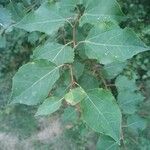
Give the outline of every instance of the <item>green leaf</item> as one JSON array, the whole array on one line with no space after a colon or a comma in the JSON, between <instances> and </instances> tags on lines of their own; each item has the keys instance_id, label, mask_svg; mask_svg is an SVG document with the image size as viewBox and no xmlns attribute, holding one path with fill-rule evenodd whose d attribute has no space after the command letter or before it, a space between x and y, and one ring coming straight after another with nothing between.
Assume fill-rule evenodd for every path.
<instances>
[{"instance_id":1,"label":"green leaf","mask_svg":"<svg viewBox=\"0 0 150 150\"><path fill-rule=\"evenodd\" d=\"M100 137L98 141L96 146L96 150L119 150L119 147L117 143L115 142L117 141L115 141L111 138L107 136L100 136Z\"/></svg>"},{"instance_id":2,"label":"green leaf","mask_svg":"<svg viewBox=\"0 0 150 150\"><path fill-rule=\"evenodd\" d=\"M85 73L86 74L83 74L79 80L79 83L81 87L85 90L87 90L97 88L99 87L99 83L97 79L93 76L89 74Z\"/></svg>"},{"instance_id":3,"label":"green leaf","mask_svg":"<svg viewBox=\"0 0 150 150\"><path fill-rule=\"evenodd\" d=\"M28 38L28 42L32 44L34 44L39 40L40 36L41 35L37 32L33 32L29 34Z\"/></svg>"},{"instance_id":4,"label":"green leaf","mask_svg":"<svg viewBox=\"0 0 150 150\"><path fill-rule=\"evenodd\" d=\"M131 93L130 89L129 87L129 91L119 92L117 99L118 99L118 103L124 114L132 114L136 112L138 108L138 104L144 100L144 98L140 93L132 92Z\"/></svg>"},{"instance_id":5,"label":"green leaf","mask_svg":"<svg viewBox=\"0 0 150 150\"><path fill-rule=\"evenodd\" d=\"M26 14L26 9L21 1L20 2L18 1L19 2L15 1L10 1L8 5L8 9L10 10L11 14L13 20L16 21L16 22L21 20Z\"/></svg>"},{"instance_id":6,"label":"green leaf","mask_svg":"<svg viewBox=\"0 0 150 150\"><path fill-rule=\"evenodd\" d=\"M55 90L51 92L51 94L57 97L65 97L63 96L67 93L69 86L65 86L61 84L59 84L59 82L61 78L60 78L55 85Z\"/></svg>"},{"instance_id":7,"label":"green leaf","mask_svg":"<svg viewBox=\"0 0 150 150\"><path fill-rule=\"evenodd\" d=\"M19 22L15 25L15 27L23 29L30 32L34 31L38 31L48 33L46 34L51 34L55 31L59 29L60 27L64 25L65 22L69 22L69 21L72 16L69 12L64 15L62 10L63 8L58 4L60 3L54 3L52 4L48 3L44 3L34 12L32 12L27 15Z\"/></svg>"},{"instance_id":8,"label":"green leaf","mask_svg":"<svg viewBox=\"0 0 150 150\"><path fill-rule=\"evenodd\" d=\"M1 35L0 36L0 48L5 48L6 46L6 37Z\"/></svg>"},{"instance_id":9,"label":"green leaf","mask_svg":"<svg viewBox=\"0 0 150 150\"><path fill-rule=\"evenodd\" d=\"M103 69L104 75L105 73L105 78L108 79L112 79L116 77L116 76L122 72L125 67L127 63L125 62L113 62L113 63L105 65Z\"/></svg>"},{"instance_id":10,"label":"green leaf","mask_svg":"<svg viewBox=\"0 0 150 150\"><path fill-rule=\"evenodd\" d=\"M119 21L123 18L123 14L119 6L119 5L116 0L93 0L95 1L91 0L83 0L83 3L85 7L85 10L83 15L81 19L81 22L82 24L87 23L92 23L92 24L99 21Z\"/></svg>"},{"instance_id":11,"label":"green leaf","mask_svg":"<svg viewBox=\"0 0 150 150\"><path fill-rule=\"evenodd\" d=\"M120 140L121 124L121 118L122 118L120 110L115 100L115 99L111 93L112 92L102 89L94 89L88 91L87 94L86 98L81 101L82 115L82 116L85 121L89 126L90 127L97 132L107 135L113 138L118 144Z\"/></svg>"},{"instance_id":12,"label":"green leaf","mask_svg":"<svg viewBox=\"0 0 150 150\"><path fill-rule=\"evenodd\" d=\"M59 83L62 82L63 82L63 85L67 87L70 87L70 85L72 81L70 73L70 71L68 68L66 71L65 69L61 75L61 77Z\"/></svg>"},{"instance_id":13,"label":"green leaf","mask_svg":"<svg viewBox=\"0 0 150 150\"><path fill-rule=\"evenodd\" d=\"M65 95L65 100L72 105L76 105L78 103L86 97L86 94L82 88L78 87L79 88L72 89L69 91L70 92Z\"/></svg>"},{"instance_id":14,"label":"green leaf","mask_svg":"<svg viewBox=\"0 0 150 150\"><path fill-rule=\"evenodd\" d=\"M133 133L136 133L137 135L138 131L141 131L145 129L147 125L147 123L146 119L142 118L139 116L135 114L130 116L127 118L127 126L129 130Z\"/></svg>"},{"instance_id":15,"label":"green leaf","mask_svg":"<svg viewBox=\"0 0 150 150\"><path fill-rule=\"evenodd\" d=\"M41 61L32 62L28 63L27 64L22 66L16 74L13 79L12 88L12 99L13 99L12 103L20 103L28 105L35 105L44 100L47 96L52 87L59 77L59 68L60 66L57 67L53 64L43 60L39 60Z\"/></svg>"},{"instance_id":16,"label":"green leaf","mask_svg":"<svg viewBox=\"0 0 150 150\"><path fill-rule=\"evenodd\" d=\"M141 52L146 51L149 49L141 40L136 37L136 36L131 30L127 29L114 29L107 31L103 31L98 28L93 28L90 32L88 36L85 41L84 41L80 43L85 43L85 52L87 56L91 59L97 59L100 63L104 64L108 64L113 62L117 62L119 61L123 62L126 60L131 58L135 55Z\"/></svg>"},{"instance_id":17,"label":"green leaf","mask_svg":"<svg viewBox=\"0 0 150 150\"><path fill-rule=\"evenodd\" d=\"M73 73L77 80L79 79L79 78L83 73L85 65L76 60L75 60L73 64Z\"/></svg>"},{"instance_id":18,"label":"green leaf","mask_svg":"<svg viewBox=\"0 0 150 150\"><path fill-rule=\"evenodd\" d=\"M59 3L61 10L62 8L62 12L64 15L68 15L68 11L70 13L74 13L75 11L75 7L76 9L77 4L81 4L82 2L82 0L61 0Z\"/></svg>"},{"instance_id":19,"label":"green leaf","mask_svg":"<svg viewBox=\"0 0 150 150\"><path fill-rule=\"evenodd\" d=\"M126 77L126 76L121 75L119 76L118 76L115 82L115 84L117 88L117 89L119 92L130 91L131 92L138 91L138 88L134 79L131 80Z\"/></svg>"},{"instance_id":20,"label":"green leaf","mask_svg":"<svg viewBox=\"0 0 150 150\"><path fill-rule=\"evenodd\" d=\"M132 114L136 112L139 104L141 102L144 100L144 96L143 96L138 92L136 91L138 91L138 87L137 87L134 79L130 80L126 77L121 75L117 77L115 84L117 88L118 92L118 97L117 95L118 103L124 114Z\"/></svg>"},{"instance_id":21,"label":"green leaf","mask_svg":"<svg viewBox=\"0 0 150 150\"><path fill-rule=\"evenodd\" d=\"M59 109L61 105L63 98L53 97L49 97L51 98L47 98L39 107L35 116L45 115L49 115L53 113Z\"/></svg>"},{"instance_id":22,"label":"green leaf","mask_svg":"<svg viewBox=\"0 0 150 150\"><path fill-rule=\"evenodd\" d=\"M65 108L63 114L61 116L61 120L63 124L63 125L74 124L78 121L78 113L74 107L68 106L69 107Z\"/></svg>"},{"instance_id":23,"label":"green leaf","mask_svg":"<svg viewBox=\"0 0 150 150\"><path fill-rule=\"evenodd\" d=\"M1 26L5 29L6 28L13 23L13 20L11 18L11 14L7 9L0 6L0 28Z\"/></svg>"},{"instance_id":24,"label":"green leaf","mask_svg":"<svg viewBox=\"0 0 150 150\"><path fill-rule=\"evenodd\" d=\"M42 46L37 47L34 51L33 54L33 58L36 59L45 59L54 63L57 65L60 65L66 63L72 63L74 59L74 50L70 47L66 45L68 44L64 45L63 45L55 43L48 43Z\"/></svg>"}]
</instances>

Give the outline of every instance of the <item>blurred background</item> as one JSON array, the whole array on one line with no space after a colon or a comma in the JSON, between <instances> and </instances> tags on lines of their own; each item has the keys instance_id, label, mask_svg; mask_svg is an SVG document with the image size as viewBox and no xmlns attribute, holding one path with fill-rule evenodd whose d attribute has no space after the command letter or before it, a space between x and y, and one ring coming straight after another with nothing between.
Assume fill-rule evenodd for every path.
<instances>
[{"instance_id":1,"label":"blurred background","mask_svg":"<svg viewBox=\"0 0 150 150\"><path fill-rule=\"evenodd\" d=\"M13 76L19 67L30 60L30 55L35 47L45 39L47 38L45 34L37 32L28 33L22 30L15 29L9 32L2 31L0 37L0 150L94 150L97 141L98 135L87 128L83 122L78 119L78 115L72 106L59 111L52 116L35 118L34 114L36 111L36 107L31 107L23 105L9 106L9 100L11 89L11 82ZM149 121L145 127L141 122L141 127L137 127L139 131L132 133L131 131L127 131L125 135L125 144L127 150L150 150L150 52L144 52L144 53L137 55L131 60L132 68L127 68L125 73L131 74L133 70L136 72L138 80L137 79L138 84L142 86L142 93L145 97L144 102L140 104L139 108L140 112L137 113ZM119 25L123 28L127 26L133 29L142 40L148 45L150 45L150 0L118 0L119 3L123 11L128 17ZM30 10L38 8L42 0L0 0L0 17L5 21L6 19L6 25L13 20L18 21Z\"/></svg>"}]
</instances>

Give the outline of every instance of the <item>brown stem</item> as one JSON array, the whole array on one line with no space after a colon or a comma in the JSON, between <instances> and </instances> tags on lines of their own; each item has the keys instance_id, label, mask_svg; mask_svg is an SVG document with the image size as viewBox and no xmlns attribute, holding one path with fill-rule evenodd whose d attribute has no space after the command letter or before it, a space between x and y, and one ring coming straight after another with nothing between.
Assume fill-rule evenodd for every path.
<instances>
[{"instance_id":1,"label":"brown stem","mask_svg":"<svg viewBox=\"0 0 150 150\"><path fill-rule=\"evenodd\" d=\"M123 145L125 150L127 150L124 137L123 129L121 127L121 137Z\"/></svg>"},{"instance_id":2,"label":"brown stem","mask_svg":"<svg viewBox=\"0 0 150 150\"><path fill-rule=\"evenodd\" d=\"M101 72L99 72L99 76L106 90L107 89L108 91L108 86L104 78L103 79L103 74L102 76Z\"/></svg>"},{"instance_id":3,"label":"brown stem","mask_svg":"<svg viewBox=\"0 0 150 150\"><path fill-rule=\"evenodd\" d=\"M77 44L76 41L76 28L79 21L81 17L81 13L79 9L78 10L78 15L76 19L75 20L73 27L73 48L75 48Z\"/></svg>"},{"instance_id":4,"label":"brown stem","mask_svg":"<svg viewBox=\"0 0 150 150\"><path fill-rule=\"evenodd\" d=\"M73 36L72 34L73 38L72 36L73 39L72 42L73 40L73 48L75 49L77 44L76 41L76 28L78 23L81 16L80 11L76 19L75 20L74 24L72 28L73 28L72 31ZM69 66L71 77L71 82L72 88L75 82L74 80L72 67L70 64Z\"/></svg>"},{"instance_id":5,"label":"brown stem","mask_svg":"<svg viewBox=\"0 0 150 150\"><path fill-rule=\"evenodd\" d=\"M71 85L74 85L74 80L72 67L73 66L69 65L71 77Z\"/></svg>"},{"instance_id":6,"label":"brown stem","mask_svg":"<svg viewBox=\"0 0 150 150\"><path fill-rule=\"evenodd\" d=\"M63 31L62 35L63 33L62 37L63 35L62 39L63 37L63 41L65 45L67 43L65 37L65 29L63 27L62 33Z\"/></svg>"},{"instance_id":7,"label":"brown stem","mask_svg":"<svg viewBox=\"0 0 150 150\"><path fill-rule=\"evenodd\" d=\"M71 81L71 85L70 83L71 87L72 89L73 87L73 86L75 83L73 75L73 70L71 65L70 64L66 64L67 68L68 67L70 71Z\"/></svg>"}]
</instances>

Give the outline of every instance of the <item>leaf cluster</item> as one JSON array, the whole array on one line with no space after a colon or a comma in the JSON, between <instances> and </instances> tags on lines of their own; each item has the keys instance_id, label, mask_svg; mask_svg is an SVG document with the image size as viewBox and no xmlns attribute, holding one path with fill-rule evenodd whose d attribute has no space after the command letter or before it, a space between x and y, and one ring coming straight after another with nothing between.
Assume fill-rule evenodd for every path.
<instances>
[{"instance_id":1,"label":"leaf cluster","mask_svg":"<svg viewBox=\"0 0 150 150\"><path fill-rule=\"evenodd\" d=\"M96 132L100 133L101 135L97 145L97 149L107 149L111 147L114 149L118 149L122 141L124 144L124 126L126 126L137 134L139 130L144 130L146 127L146 120L136 114L139 103L144 100L135 82L137 78L135 77L130 78L123 73L123 71L132 57L138 54L149 50L149 47L144 44L131 29L126 28L122 29L119 25L121 20L125 18L118 4L115 0L110 1L108 0L71 0L61 0L56 2L50 1L42 2L40 6L35 10L32 10L21 19L16 20L9 17L1 23L6 33L11 28L19 28L33 33L39 33L38 38L42 33L44 36L44 41L40 43L38 47L34 48L33 53L29 62L21 67L13 78L12 89L12 104L17 103L29 105L40 105L35 116L44 115L50 115L59 109L62 105L66 107L70 105L74 106L79 113L79 117L86 122L87 125ZM34 38L37 35L33 35L33 40L36 41ZM121 118L126 114L127 118ZM11 24L11 21L16 23ZM6 12L5 14L9 16Z\"/></svg>"}]
</instances>

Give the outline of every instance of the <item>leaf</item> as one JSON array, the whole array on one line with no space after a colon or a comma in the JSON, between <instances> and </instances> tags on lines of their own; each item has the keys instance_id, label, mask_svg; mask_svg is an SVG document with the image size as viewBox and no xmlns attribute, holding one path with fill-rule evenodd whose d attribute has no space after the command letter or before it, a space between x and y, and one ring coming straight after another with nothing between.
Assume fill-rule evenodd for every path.
<instances>
[{"instance_id":1,"label":"leaf","mask_svg":"<svg viewBox=\"0 0 150 150\"><path fill-rule=\"evenodd\" d=\"M6 37L1 35L0 36L0 48L5 48L6 46Z\"/></svg>"},{"instance_id":2,"label":"leaf","mask_svg":"<svg viewBox=\"0 0 150 150\"><path fill-rule=\"evenodd\" d=\"M75 60L73 64L73 73L77 80L78 80L81 75L82 75L84 71L85 65L76 60Z\"/></svg>"},{"instance_id":3,"label":"leaf","mask_svg":"<svg viewBox=\"0 0 150 150\"><path fill-rule=\"evenodd\" d=\"M123 18L123 14L119 6L119 5L116 0L93 0L95 1L91 0L83 0L83 3L85 7L85 10L83 15L81 19L81 22L82 24L87 23L92 23L92 24L99 21L119 21Z\"/></svg>"},{"instance_id":4,"label":"leaf","mask_svg":"<svg viewBox=\"0 0 150 150\"><path fill-rule=\"evenodd\" d=\"M55 90L51 92L51 94L57 97L64 97L65 93L66 94L69 87L68 85L67 87L61 84L59 84L60 78L55 85L56 87L55 86L56 89ZM58 83L58 84L57 85L57 83Z\"/></svg>"},{"instance_id":5,"label":"leaf","mask_svg":"<svg viewBox=\"0 0 150 150\"><path fill-rule=\"evenodd\" d=\"M69 21L72 16L72 13L71 16L69 12L64 15L63 14L62 10L63 8L58 4L60 3L55 3L51 4L47 3L43 3L35 12L32 12L27 15L19 22L15 25L15 27L23 29L30 32L34 31L38 31L48 33L46 34L51 34L55 31L59 29L60 27L64 25L65 22L69 22Z\"/></svg>"},{"instance_id":6,"label":"leaf","mask_svg":"<svg viewBox=\"0 0 150 150\"><path fill-rule=\"evenodd\" d=\"M32 44L34 44L39 40L40 36L41 35L37 32L33 32L29 34L28 38L28 42Z\"/></svg>"},{"instance_id":7,"label":"leaf","mask_svg":"<svg viewBox=\"0 0 150 150\"><path fill-rule=\"evenodd\" d=\"M85 90L87 90L97 88L99 87L99 83L97 79L93 76L89 74L85 73L86 74L83 74L79 80L79 83L81 87Z\"/></svg>"},{"instance_id":8,"label":"leaf","mask_svg":"<svg viewBox=\"0 0 150 150\"><path fill-rule=\"evenodd\" d=\"M111 138L107 136L100 136L100 137L97 143L96 148L98 150L102 150L100 149L105 150L119 150L119 147L117 143L115 142L117 141L115 141Z\"/></svg>"},{"instance_id":9,"label":"leaf","mask_svg":"<svg viewBox=\"0 0 150 150\"><path fill-rule=\"evenodd\" d=\"M26 14L26 8L25 8L23 3L22 2L10 1L8 5L8 7L11 13L12 19L16 22L21 20Z\"/></svg>"},{"instance_id":10,"label":"leaf","mask_svg":"<svg viewBox=\"0 0 150 150\"><path fill-rule=\"evenodd\" d=\"M118 76L115 82L115 84L117 88L118 91L121 92L129 91L132 92L138 91L138 88L134 79L131 80L126 77L126 76L121 75L119 76Z\"/></svg>"},{"instance_id":11,"label":"leaf","mask_svg":"<svg viewBox=\"0 0 150 150\"><path fill-rule=\"evenodd\" d=\"M68 11L70 13L74 13L75 11L75 7L76 9L77 4L82 4L82 0L61 0L59 3L61 10L62 8L62 12L64 15L68 15Z\"/></svg>"},{"instance_id":12,"label":"leaf","mask_svg":"<svg viewBox=\"0 0 150 150\"><path fill-rule=\"evenodd\" d=\"M113 63L105 65L103 69L104 75L105 73L105 78L108 79L112 79L116 77L116 76L122 72L125 67L127 63L125 62L113 62Z\"/></svg>"},{"instance_id":13,"label":"leaf","mask_svg":"<svg viewBox=\"0 0 150 150\"><path fill-rule=\"evenodd\" d=\"M68 70L66 71L62 74L60 76L59 81L58 79L54 86L54 90L51 91L51 94L57 97L64 97L64 95L68 93L68 90L70 87L71 80L70 71Z\"/></svg>"},{"instance_id":14,"label":"leaf","mask_svg":"<svg viewBox=\"0 0 150 150\"><path fill-rule=\"evenodd\" d=\"M39 60L41 61L32 62L28 63L27 64L22 66L16 74L13 79L12 88L12 99L13 99L12 103L19 103L29 105L35 105L44 100L47 96L52 87L59 77L59 68L60 66L57 67L53 64L43 60Z\"/></svg>"},{"instance_id":15,"label":"leaf","mask_svg":"<svg viewBox=\"0 0 150 150\"><path fill-rule=\"evenodd\" d=\"M45 115L49 115L53 113L59 109L61 105L63 98L53 97L49 97L51 98L47 98L39 107L35 116Z\"/></svg>"},{"instance_id":16,"label":"leaf","mask_svg":"<svg viewBox=\"0 0 150 150\"><path fill-rule=\"evenodd\" d=\"M138 131L142 131L143 130L146 128L147 123L146 119L142 118L139 116L135 114L130 116L127 118L127 126L129 130L133 133L138 133Z\"/></svg>"},{"instance_id":17,"label":"leaf","mask_svg":"<svg viewBox=\"0 0 150 150\"><path fill-rule=\"evenodd\" d=\"M118 103L124 114L131 114L135 113L138 109L138 107L139 103L143 101L144 99L144 98L140 93L132 92L131 93L130 89L129 87L129 91L119 92L117 99L118 99Z\"/></svg>"},{"instance_id":18,"label":"leaf","mask_svg":"<svg viewBox=\"0 0 150 150\"><path fill-rule=\"evenodd\" d=\"M139 104L141 102L144 100L144 96L143 96L138 92L136 91L138 91L138 87L137 87L134 79L130 80L126 77L121 75L117 77L115 84L117 88L118 92L118 97L117 95L118 103L124 114L132 114L136 112Z\"/></svg>"},{"instance_id":19,"label":"leaf","mask_svg":"<svg viewBox=\"0 0 150 150\"><path fill-rule=\"evenodd\" d=\"M68 87L70 87L70 85L72 81L70 73L70 70L68 69L64 71L61 75L60 82L63 82L64 85Z\"/></svg>"},{"instance_id":20,"label":"leaf","mask_svg":"<svg viewBox=\"0 0 150 150\"><path fill-rule=\"evenodd\" d=\"M10 25L14 22L13 21L11 18L11 14L7 9L0 6L0 28L1 26L5 29Z\"/></svg>"},{"instance_id":21,"label":"leaf","mask_svg":"<svg viewBox=\"0 0 150 150\"><path fill-rule=\"evenodd\" d=\"M113 62L117 62L119 61L123 62L126 60L131 58L135 55L141 52L147 51L149 48L139 39L136 36L131 30L127 29L114 29L107 31L103 31L98 28L92 28L88 36L85 41L84 41L80 43L85 43L85 52L87 56L91 59L97 59L100 63L104 64L108 64Z\"/></svg>"},{"instance_id":22,"label":"leaf","mask_svg":"<svg viewBox=\"0 0 150 150\"><path fill-rule=\"evenodd\" d=\"M68 44L64 45L63 45L55 43L48 43L38 47L33 51L33 58L36 59L45 59L54 63L57 65L60 65L66 63L72 63L74 59L74 50L70 47L66 45Z\"/></svg>"},{"instance_id":23,"label":"leaf","mask_svg":"<svg viewBox=\"0 0 150 150\"><path fill-rule=\"evenodd\" d=\"M115 99L111 93L112 92L102 89L94 89L88 91L87 94L86 98L81 101L82 116L85 121L89 126L90 127L97 132L107 135L111 137L112 137L118 144L120 140L121 124L121 118L122 118L120 110L115 100Z\"/></svg>"},{"instance_id":24,"label":"leaf","mask_svg":"<svg viewBox=\"0 0 150 150\"><path fill-rule=\"evenodd\" d=\"M70 125L77 123L78 119L78 113L74 107L68 106L69 107L65 108L63 114L61 116L61 120L63 124L64 125L72 124Z\"/></svg>"},{"instance_id":25,"label":"leaf","mask_svg":"<svg viewBox=\"0 0 150 150\"><path fill-rule=\"evenodd\" d=\"M86 94L82 88L78 87L79 88L72 89L69 91L70 92L65 95L65 100L72 105L76 105L78 103L86 97Z\"/></svg>"}]
</instances>

